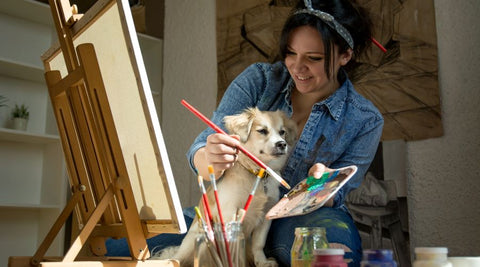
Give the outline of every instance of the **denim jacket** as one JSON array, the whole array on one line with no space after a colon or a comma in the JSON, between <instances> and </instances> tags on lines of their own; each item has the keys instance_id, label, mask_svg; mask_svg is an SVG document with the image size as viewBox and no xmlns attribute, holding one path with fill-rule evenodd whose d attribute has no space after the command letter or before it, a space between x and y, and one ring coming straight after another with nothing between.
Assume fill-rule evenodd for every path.
<instances>
[{"instance_id":1,"label":"denim jacket","mask_svg":"<svg viewBox=\"0 0 480 267\"><path fill-rule=\"evenodd\" d=\"M331 169L354 165L358 167L357 173L337 193L334 200L334 207L341 207L348 192L359 186L376 152L383 128L383 118L381 114L373 104L355 91L352 84L343 71L344 80L341 86L330 97L315 104L300 136L282 172L282 176L292 187L306 177L311 166L316 163L322 163ZM237 114L249 107L257 106L261 110L283 110L291 117L292 109L290 96L294 83L283 61L272 64L264 63L255 63L246 68L229 86L212 118L213 122L225 130L222 118L227 115ZM187 153L187 157L194 172L193 157L198 149L205 146L207 136L215 132L209 127L197 137ZM287 192L282 187L282 194Z\"/></svg>"}]
</instances>

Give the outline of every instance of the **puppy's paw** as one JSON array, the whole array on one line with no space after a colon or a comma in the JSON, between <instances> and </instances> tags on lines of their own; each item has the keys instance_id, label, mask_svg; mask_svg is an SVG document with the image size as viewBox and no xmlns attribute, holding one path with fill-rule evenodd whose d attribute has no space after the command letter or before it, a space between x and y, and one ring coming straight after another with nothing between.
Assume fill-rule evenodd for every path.
<instances>
[{"instance_id":1,"label":"puppy's paw","mask_svg":"<svg viewBox=\"0 0 480 267\"><path fill-rule=\"evenodd\" d=\"M274 258L269 258L262 261L255 262L255 266L258 267L278 267L278 264Z\"/></svg>"},{"instance_id":2,"label":"puppy's paw","mask_svg":"<svg viewBox=\"0 0 480 267\"><path fill-rule=\"evenodd\" d=\"M173 246L165 248L163 250L153 253L152 254L152 258L157 259L173 259L179 248L179 246Z\"/></svg>"}]
</instances>

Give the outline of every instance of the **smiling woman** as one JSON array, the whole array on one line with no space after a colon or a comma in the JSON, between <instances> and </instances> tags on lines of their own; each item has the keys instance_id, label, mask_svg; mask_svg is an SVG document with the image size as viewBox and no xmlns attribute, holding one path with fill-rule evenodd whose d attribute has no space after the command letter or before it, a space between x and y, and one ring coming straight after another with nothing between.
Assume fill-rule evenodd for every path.
<instances>
[{"instance_id":1,"label":"smiling woman","mask_svg":"<svg viewBox=\"0 0 480 267\"><path fill-rule=\"evenodd\" d=\"M347 68L350 77L358 92L374 103L384 116L385 124L381 140L420 140L443 135L440 107L437 69L437 41L433 0L421 1L377 1L357 0L357 2L368 10L373 22L373 37L387 48L387 53L383 52L375 46L369 46L363 55L356 54L353 59L355 68ZM230 83L242 69L255 62L272 62L278 59L278 35L295 2L290 0L266 1L248 1L226 7L229 1L217 1L217 51L219 86L217 98L219 100Z\"/></svg>"}]
</instances>

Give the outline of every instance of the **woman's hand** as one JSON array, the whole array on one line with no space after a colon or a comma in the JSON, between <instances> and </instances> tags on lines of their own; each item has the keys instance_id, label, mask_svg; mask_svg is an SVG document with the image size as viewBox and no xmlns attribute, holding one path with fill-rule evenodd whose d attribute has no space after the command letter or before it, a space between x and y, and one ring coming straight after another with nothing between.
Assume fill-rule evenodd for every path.
<instances>
[{"instance_id":1,"label":"woman's hand","mask_svg":"<svg viewBox=\"0 0 480 267\"><path fill-rule=\"evenodd\" d=\"M223 171L233 166L237 159L238 155L238 151L237 147L240 145L239 138L237 135L228 136L228 135L217 133L207 136L207 143L205 147L205 156L208 162L213 166L214 170L219 170Z\"/></svg>"},{"instance_id":2,"label":"woman's hand","mask_svg":"<svg viewBox=\"0 0 480 267\"><path fill-rule=\"evenodd\" d=\"M329 168L328 168L324 165L321 163L315 163L309 170L308 175L311 176L312 176L318 179L322 176L324 172L329 172L334 170ZM334 197L336 196L333 196L323 205L327 207L332 207L333 205Z\"/></svg>"},{"instance_id":3,"label":"woman's hand","mask_svg":"<svg viewBox=\"0 0 480 267\"><path fill-rule=\"evenodd\" d=\"M212 165L217 178L222 175L225 170L233 166L237 160L239 152L237 148L240 144L238 135L228 135L217 133L215 133L208 136L206 146L197 151L194 157L194 163L200 175L201 175L208 180L208 165Z\"/></svg>"}]
</instances>

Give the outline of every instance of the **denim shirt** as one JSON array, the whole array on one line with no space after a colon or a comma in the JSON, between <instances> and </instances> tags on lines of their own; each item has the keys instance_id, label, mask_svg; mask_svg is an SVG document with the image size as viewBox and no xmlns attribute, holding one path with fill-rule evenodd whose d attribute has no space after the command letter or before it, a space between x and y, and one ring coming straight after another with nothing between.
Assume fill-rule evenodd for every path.
<instances>
[{"instance_id":1,"label":"denim shirt","mask_svg":"<svg viewBox=\"0 0 480 267\"><path fill-rule=\"evenodd\" d=\"M337 193L334 200L334 207L342 207L347 193L359 186L376 152L383 128L383 118L381 114L373 104L355 91L351 82L343 72L345 82L331 95L326 99L316 103L312 108L311 113L297 142L282 172L282 176L292 187L308 176L308 170L316 163L322 163L326 166L333 169L353 165L358 166L358 171ZM285 65L281 61L273 64L265 63L255 63L246 68L229 86L212 118L213 122L224 129L223 116L237 114L247 108L256 106L261 110L283 110L291 117L292 109L290 96L294 83ZM205 146L207 136L215 132L209 127L197 137L187 153L191 168L195 171L193 163L193 156L198 149ZM282 187L282 194L288 192Z\"/></svg>"}]
</instances>

